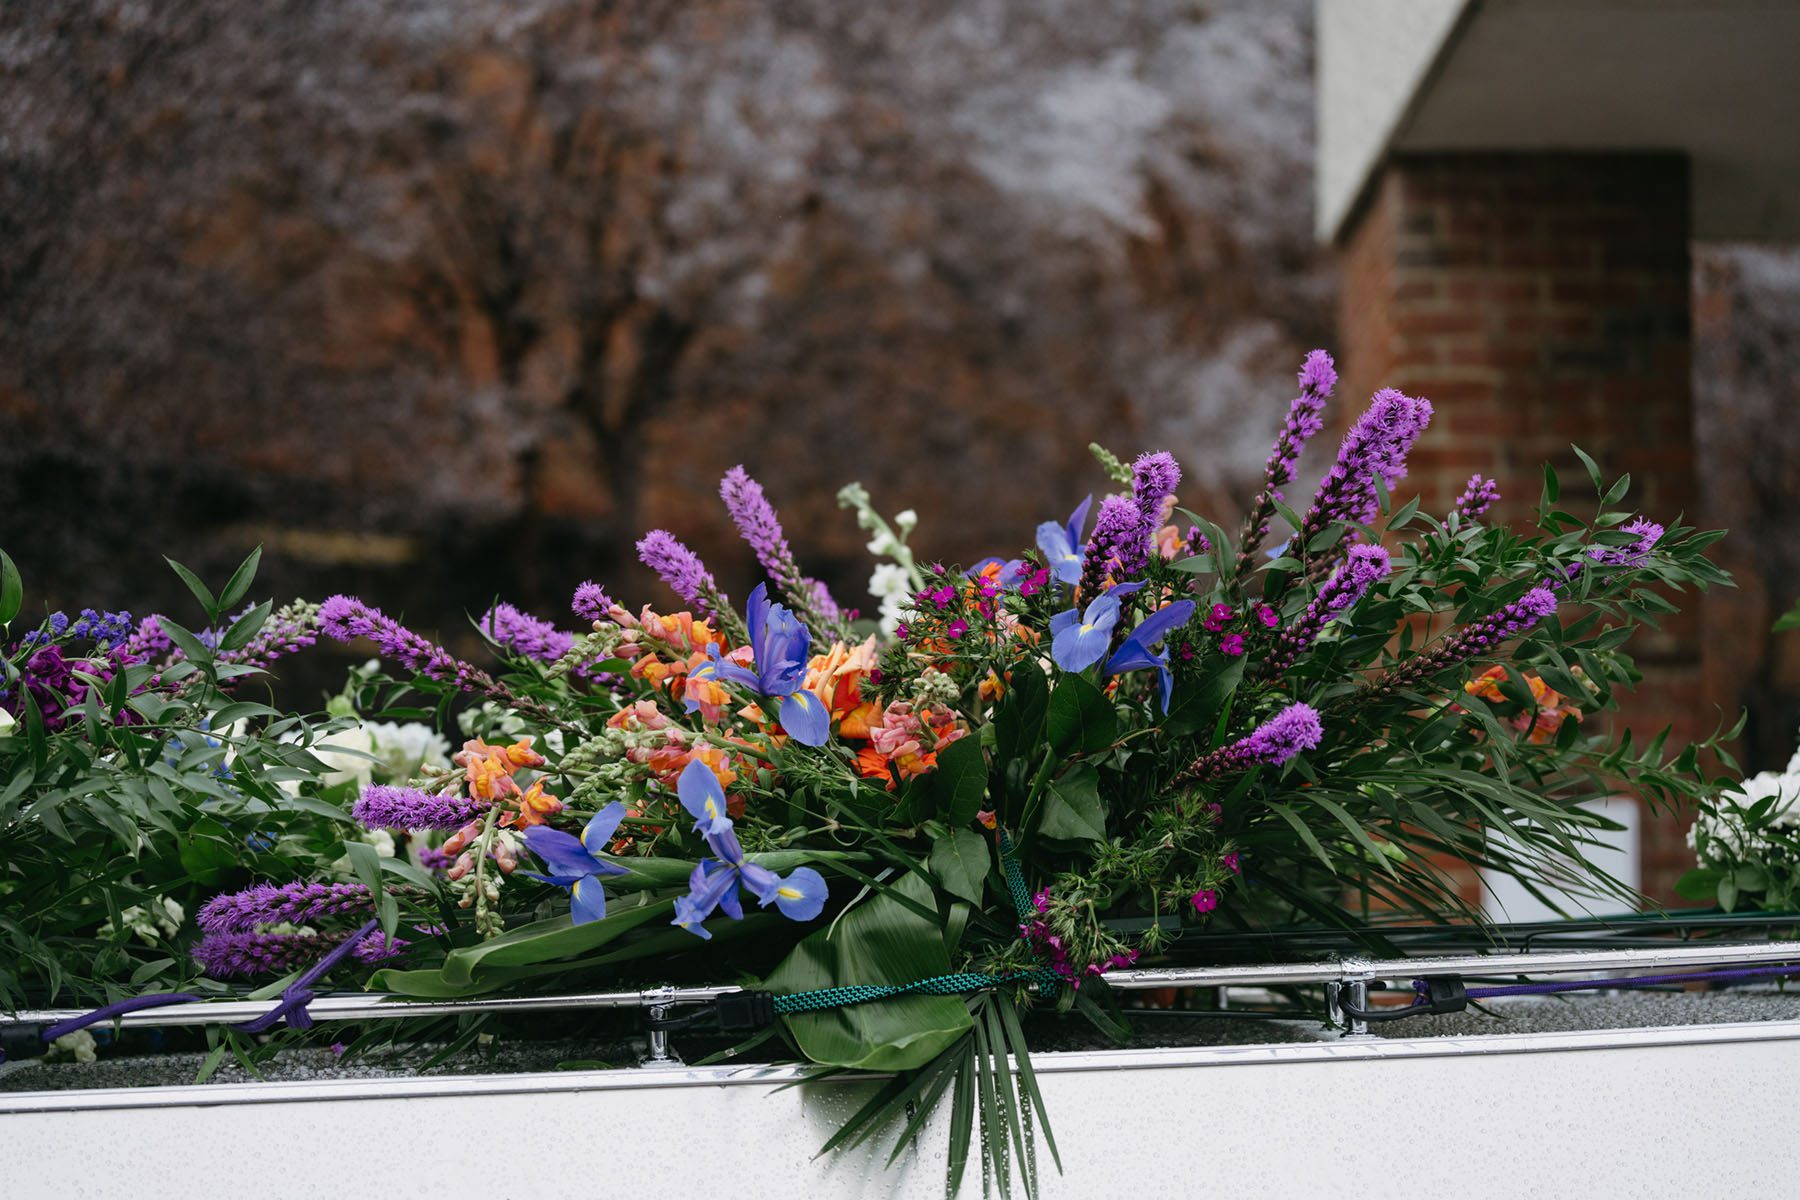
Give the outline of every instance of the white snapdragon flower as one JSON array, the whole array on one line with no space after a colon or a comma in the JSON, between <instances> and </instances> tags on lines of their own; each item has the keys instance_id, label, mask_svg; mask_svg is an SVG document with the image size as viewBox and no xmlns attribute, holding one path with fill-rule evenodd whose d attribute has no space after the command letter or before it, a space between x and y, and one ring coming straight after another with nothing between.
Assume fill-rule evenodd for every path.
<instances>
[{"instance_id":1,"label":"white snapdragon flower","mask_svg":"<svg viewBox=\"0 0 1800 1200\"><path fill-rule=\"evenodd\" d=\"M0 737L9 736L17 723L14 717L4 709L0 709Z\"/></svg>"},{"instance_id":2,"label":"white snapdragon flower","mask_svg":"<svg viewBox=\"0 0 1800 1200\"><path fill-rule=\"evenodd\" d=\"M912 589L910 574L905 567L885 562L874 567L867 590L880 601L880 626L885 636L894 636L899 625L911 611L910 604Z\"/></svg>"},{"instance_id":3,"label":"white snapdragon flower","mask_svg":"<svg viewBox=\"0 0 1800 1200\"><path fill-rule=\"evenodd\" d=\"M450 766L450 743L432 727L419 722L398 723L388 722L369 722L362 726L372 739L375 754L380 761L377 765L387 781L396 782L417 776L424 766L443 770Z\"/></svg>"}]
</instances>

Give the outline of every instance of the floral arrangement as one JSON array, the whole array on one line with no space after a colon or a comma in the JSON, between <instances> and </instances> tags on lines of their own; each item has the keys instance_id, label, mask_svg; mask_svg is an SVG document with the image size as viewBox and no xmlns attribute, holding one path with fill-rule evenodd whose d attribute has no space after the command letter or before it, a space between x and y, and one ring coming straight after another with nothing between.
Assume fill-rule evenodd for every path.
<instances>
[{"instance_id":1,"label":"floral arrangement","mask_svg":"<svg viewBox=\"0 0 1800 1200\"><path fill-rule=\"evenodd\" d=\"M897 1153L946 1095L953 1112L952 1191L979 1121L988 1168L1027 1167L1037 1103L1018 1011L1034 1005L1077 1010L1108 1031L1118 1026L1105 974L1148 957L1206 958L1209 930L1308 921L1363 932L1381 915L1480 920L1444 866L1453 861L1509 873L1531 888L1567 885L1566 866L1606 823L1582 802L1629 788L1663 805L1695 800L1719 786L1697 773L1697 748L1609 740L1589 718L1639 677L1624 648L1635 626L1673 608L1668 595L1725 578L1702 554L1718 535L1659 525L1620 506L1627 481L1609 485L1583 454L1599 502L1586 517L1563 506L1559 477L1547 467L1533 533L1484 522L1498 490L1478 475L1447 514L1392 500L1432 405L1390 389L1375 394L1305 507L1287 503L1301 449L1322 431L1337 375L1327 354L1308 355L1249 513L1231 532L1179 504L1180 464L1160 451L1126 463L1095 447L1111 491L1041 524L1027 549L960 568L915 555L916 515L883 516L857 484L838 495L871 540L873 619L843 606L797 563L772 503L742 467L725 474L719 495L766 576L738 605L673 533L652 530L636 546L673 600L629 608L591 581L575 589L568 630L502 603L476 621L499 666L469 663L361 599L336 595L271 633L238 622L210 641L163 620L59 681L11 651L4 704L31 720L34 761L58 716L87 712L83 744L99 749L129 730L141 696L224 697L246 649L269 637L320 636L374 648L386 670L356 673L328 730L239 704L203 705L184 720L250 724L234 740L231 776L201 790L275 814L320 806L390 840L394 858L353 833L281 877L276 859L254 864L261 882L199 904L193 955L211 975L268 979L351 939L368 987L422 998L577 986L601 977L747 979L779 995L971 978L975 986L787 1013L765 1034L813 1064L898 1073L833 1143L898 1127ZM373 721L456 713L456 749L357 780L338 804L318 739L351 729L352 711ZM47 817L36 776L0 794L0 825ZM242 595L234 583L219 601L197 590L213 619ZM1595 871L1589 886L1629 902L1629 890ZM191 741L204 722L158 735Z\"/></svg>"},{"instance_id":2,"label":"floral arrangement","mask_svg":"<svg viewBox=\"0 0 1800 1200\"><path fill-rule=\"evenodd\" d=\"M1679 881L1676 889L1684 898L1715 902L1727 912L1745 904L1775 912L1790 912L1800 897L1800 749L1782 771L1760 771L1737 786L1701 803L1695 824L1689 829L1688 844L1696 853L1698 866Z\"/></svg>"}]
</instances>

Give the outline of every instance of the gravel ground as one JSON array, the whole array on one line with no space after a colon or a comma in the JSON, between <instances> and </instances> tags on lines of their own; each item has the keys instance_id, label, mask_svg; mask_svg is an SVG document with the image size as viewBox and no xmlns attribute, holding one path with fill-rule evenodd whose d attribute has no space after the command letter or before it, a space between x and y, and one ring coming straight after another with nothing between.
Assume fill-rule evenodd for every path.
<instances>
[{"instance_id":1,"label":"gravel ground","mask_svg":"<svg viewBox=\"0 0 1800 1200\"><path fill-rule=\"evenodd\" d=\"M1491 1011L1424 1017L1375 1027L1377 1035L1388 1038L1444 1037L1800 1019L1800 993L1770 990L1711 993L1626 993L1610 996L1519 998L1494 1004ZM204 1058L199 1053L110 1054L104 1048L94 1064L28 1062L0 1065L0 1092L119 1088L191 1084ZM1325 1040L1336 1036L1319 1022L1136 1012L1128 1048L1278 1044ZM639 1053L634 1042L552 1041L498 1040L485 1053L463 1053L429 1071L437 1075L504 1074L549 1071L560 1067L631 1066ZM418 1074L439 1045L429 1044L346 1061L326 1049L293 1049L260 1068L267 1081L378 1078ZM1114 1049L1081 1020L1038 1017L1030 1022L1032 1043L1042 1052ZM228 1059L210 1078L208 1083L244 1083L254 1079L239 1063ZM701 1039L677 1035L675 1045L692 1060L716 1047Z\"/></svg>"}]
</instances>

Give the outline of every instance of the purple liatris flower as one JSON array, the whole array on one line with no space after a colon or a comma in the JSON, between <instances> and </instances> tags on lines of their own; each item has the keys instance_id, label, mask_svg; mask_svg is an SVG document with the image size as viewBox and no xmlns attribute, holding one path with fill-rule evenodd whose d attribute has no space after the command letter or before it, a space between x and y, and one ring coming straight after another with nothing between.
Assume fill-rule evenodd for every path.
<instances>
[{"instance_id":1,"label":"purple liatris flower","mask_svg":"<svg viewBox=\"0 0 1800 1200\"><path fill-rule=\"evenodd\" d=\"M765 570L780 581L786 576L798 574L777 514L760 485L739 465L730 469L721 480L720 494L736 527Z\"/></svg>"},{"instance_id":2,"label":"purple liatris flower","mask_svg":"<svg viewBox=\"0 0 1800 1200\"><path fill-rule=\"evenodd\" d=\"M1621 545L1592 547L1588 553L1590 558L1600 565L1614 567L1636 567L1642 565L1665 531L1663 526L1640 517L1621 527L1620 533L1633 535L1635 540Z\"/></svg>"},{"instance_id":3,"label":"purple liatris flower","mask_svg":"<svg viewBox=\"0 0 1800 1200\"><path fill-rule=\"evenodd\" d=\"M1181 480L1181 471L1173 455L1165 451L1141 454L1133 465L1133 499L1146 525L1152 527L1161 517L1165 503L1173 497Z\"/></svg>"},{"instance_id":4,"label":"purple liatris flower","mask_svg":"<svg viewBox=\"0 0 1800 1200\"><path fill-rule=\"evenodd\" d=\"M370 890L363 884L294 882L283 885L265 883L237 892L218 895L206 902L197 913L197 922L202 930L211 933L249 932L263 925L284 923L305 924L323 917L351 913L365 913L373 908Z\"/></svg>"},{"instance_id":5,"label":"purple liatris flower","mask_svg":"<svg viewBox=\"0 0 1800 1200\"><path fill-rule=\"evenodd\" d=\"M712 576L698 556L667 530L651 530L638 541L637 548L640 560L649 567L698 615L705 619L713 619L717 614L713 599L724 599Z\"/></svg>"},{"instance_id":6,"label":"purple liatris flower","mask_svg":"<svg viewBox=\"0 0 1800 1200\"><path fill-rule=\"evenodd\" d=\"M1307 556L1312 539L1333 521L1367 525L1378 513L1377 477L1389 489L1404 476L1406 456L1433 416L1430 401L1406 396L1393 388L1377 392L1370 405L1343 439L1336 462L1327 474L1294 540L1294 551Z\"/></svg>"},{"instance_id":7,"label":"purple liatris flower","mask_svg":"<svg viewBox=\"0 0 1800 1200\"><path fill-rule=\"evenodd\" d=\"M1322 740L1323 728L1318 712L1306 703L1295 703L1282 710L1244 738L1195 760L1184 774L1189 777L1203 779L1259 765L1283 765L1303 751L1317 747Z\"/></svg>"},{"instance_id":8,"label":"purple liatris flower","mask_svg":"<svg viewBox=\"0 0 1800 1200\"><path fill-rule=\"evenodd\" d=\"M480 623L480 629L502 647L517 656L547 663L555 662L568 652L573 642L573 635L556 629L551 624L524 613L511 604L501 603L492 607Z\"/></svg>"},{"instance_id":9,"label":"purple liatris flower","mask_svg":"<svg viewBox=\"0 0 1800 1200\"><path fill-rule=\"evenodd\" d=\"M1315 350L1308 354L1298 375L1299 395L1294 399L1265 466L1265 481L1247 516L1240 541L1237 570L1240 575L1247 574L1255 566L1254 557L1268 531L1276 502L1282 498L1282 491L1293 479L1297 462L1304 445L1323 428L1323 409L1338 380L1331 357L1324 350Z\"/></svg>"},{"instance_id":10,"label":"purple liatris flower","mask_svg":"<svg viewBox=\"0 0 1800 1200\"><path fill-rule=\"evenodd\" d=\"M318 959L343 939L314 934L239 932L207 933L193 946L192 955L206 975L215 978L247 977L287 972Z\"/></svg>"},{"instance_id":11,"label":"purple liatris flower","mask_svg":"<svg viewBox=\"0 0 1800 1200\"><path fill-rule=\"evenodd\" d=\"M1147 564L1151 522L1145 519L1133 500L1121 495L1107 496L1101 503L1093 534L1086 547L1081 578L1082 594L1088 597L1098 596L1111 583L1125 582L1139 574Z\"/></svg>"},{"instance_id":12,"label":"purple liatris flower","mask_svg":"<svg viewBox=\"0 0 1800 1200\"><path fill-rule=\"evenodd\" d=\"M375 644L380 654L430 678L466 684L483 681L487 678L470 665L462 662L441 647L356 598L341 594L332 596L320 606L318 617L320 630L342 643L365 637Z\"/></svg>"},{"instance_id":13,"label":"purple liatris flower","mask_svg":"<svg viewBox=\"0 0 1800 1200\"><path fill-rule=\"evenodd\" d=\"M1466 522L1474 521L1484 516L1495 501L1499 499L1500 493L1496 482L1478 473L1469 478L1463 492L1456 500L1454 510Z\"/></svg>"},{"instance_id":14,"label":"purple liatris flower","mask_svg":"<svg viewBox=\"0 0 1800 1200\"><path fill-rule=\"evenodd\" d=\"M606 619L614 606L613 602L599 585L591 581L584 581L575 591L572 601L572 611L583 620L593 622Z\"/></svg>"},{"instance_id":15,"label":"purple liatris flower","mask_svg":"<svg viewBox=\"0 0 1800 1200\"><path fill-rule=\"evenodd\" d=\"M218 656L219 662L264 667L270 663L316 644L321 606L303 601L296 601L273 612L245 645L238 650L221 652Z\"/></svg>"},{"instance_id":16,"label":"purple liatris flower","mask_svg":"<svg viewBox=\"0 0 1800 1200\"><path fill-rule=\"evenodd\" d=\"M410 787L386 785L372 785L365 788L353 807L352 815L368 829L456 829L477 817L488 807L485 803L457 794L437 794Z\"/></svg>"},{"instance_id":17,"label":"purple liatris flower","mask_svg":"<svg viewBox=\"0 0 1800 1200\"><path fill-rule=\"evenodd\" d=\"M1417 655L1389 671L1364 693L1378 695L1415 685L1442 671L1488 653L1555 613L1559 603L1555 592L1550 586L1538 586L1485 618L1464 626L1448 635L1435 649Z\"/></svg>"},{"instance_id":18,"label":"purple liatris flower","mask_svg":"<svg viewBox=\"0 0 1800 1200\"><path fill-rule=\"evenodd\" d=\"M1327 623L1347 613L1377 581L1389 573L1391 564L1388 552L1378 545L1359 544L1351 547L1345 560L1321 588L1308 607L1280 637L1273 652L1263 665L1264 673L1272 678L1281 674L1310 646Z\"/></svg>"}]
</instances>

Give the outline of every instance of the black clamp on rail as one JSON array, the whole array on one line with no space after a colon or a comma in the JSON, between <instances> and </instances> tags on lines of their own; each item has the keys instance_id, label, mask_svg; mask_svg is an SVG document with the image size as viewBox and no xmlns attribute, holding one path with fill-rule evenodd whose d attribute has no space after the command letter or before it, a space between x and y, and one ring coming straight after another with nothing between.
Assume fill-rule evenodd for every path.
<instances>
[{"instance_id":1,"label":"black clamp on rail","mask_svg":"<svg viewBox=\"0 0 1800 1200\"><path fill-rule=\"evenodd\" d=\"M1411 1005L1373 1009L1361 1009L1346 1002L1340 993L1338 1007L1347 1016L1364 1022L1385 1022L1429 1014L1462 1012L1467 1009L1469 999L1465 985L1459 977L1434 977L1414 980L1415 995Z\"/></svg>"},{"instance_id":2,"label":"black clamp on rail","mask_svg":"<svg viewBox=\"0 0 1800 1200\"><path fill-rule=\"evenodd\" d=\"M646 1024L650 1030L663 1032L684 1030L713 1025L721 1033L747 1033L761 1030L773 1024L775 1017L773 992L746 990L722 994L681 1015L657 1017L652 1013L646 1015Z\"/></svg>"},{"instance_id":3,"label":"black clamp on rail","mask_svg":"<svg viewBox=\"0 0 1800 1200\"><path fill-rule=\"evenodd\" d=\"M0 1061L15 1062L42 1057L50 1047L44 1035L49 1026L41 1022L7 1022L0 1025Z\"/></svg>"}]
</instances>

